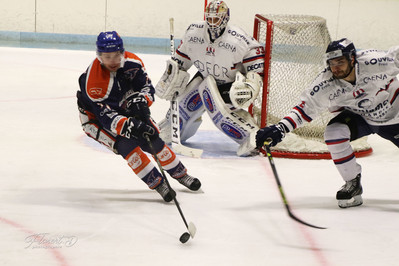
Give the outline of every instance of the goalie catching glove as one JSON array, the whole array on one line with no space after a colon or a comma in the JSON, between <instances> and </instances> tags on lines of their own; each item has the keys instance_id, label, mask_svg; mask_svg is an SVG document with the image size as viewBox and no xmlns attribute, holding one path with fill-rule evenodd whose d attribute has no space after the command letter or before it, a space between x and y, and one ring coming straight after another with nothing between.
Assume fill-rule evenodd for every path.
<instances>
[{"instance_id":1,"label":"goalie catching glove","mask_svg":"<svg viewBox=\"0 0 399 266\"><path fill-rule=\"evenodd\" d=\"M173 97L175 93L181 94L185 89L188 83L190 75L186 71L180 70L177 62L171 59L167 60L167 67L160 80L155 87L155 94L162 99L170 101Z\"/></svg>"},{"instance_id":2,"label":"goalie catching glove","mask_svg":"<svg viewBox=\"0 0 399 266\"><path fill-rule=\"evenodd\" d=\"M148 124L142 121L130 117L124 122L120 135L127 138L132 139L132 138L141 139L141 138L145 139L147 135L151 140L153 140L159 137L159 134L157 128L152 124L151 119L148 120Z\"/></svg>"},{"instance_id":3,"label":"goalie catching glove","mask_svg":"<svg viewBox=\"0 0 399 266\"><path fill-rule=\"evenodd\" d=\"M249 107L251 103L255 100L258 95L263 83L261 77L255 71L251 71L246 74L246 77L238 71L236 74L235 82L232 85L230 89L229 95L232 103L234 107L244 109Z\"/></svg>"},{"instance_id":4,"label":"goalie catching glove","mask_svg":"<svg viewBox=\"0 0 399 266\"><path fill-rule=\"evenodd\" d=\"M265 144L265 142L271 142L267 145L270 145L272 147L276 145L280 142L282 141L282 140L289 131L284 124L280 123L267 127L265 127L259 130L256 135L256 147L259 148L263 147Z\"/></svg>"}]
</instances>

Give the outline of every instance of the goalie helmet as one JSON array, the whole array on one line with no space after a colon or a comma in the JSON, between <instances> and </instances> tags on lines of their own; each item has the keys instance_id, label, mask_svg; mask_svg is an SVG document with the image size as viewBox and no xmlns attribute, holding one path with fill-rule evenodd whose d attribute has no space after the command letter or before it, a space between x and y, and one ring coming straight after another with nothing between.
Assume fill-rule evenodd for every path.
<instances>
[{"instance_id":1,"label":"goalie helmet","mask_svg":"<svg viewBox=\"0 0 399 266\"><path fill-rule=\"evenodd\" d=\"M327 66L329 61L329 60L343 56L345 56L349 62L351 60L351 56L356 56L356 50L354 45L352 41L351 41L346 38L341 39L336 41L332 41L328 46L326 52L326 58Z\"/></svg>"},{"instance_id":2,"label":"goalie helmet","mask_svg":"<svg viewBox=\"0 0 399 266\"><path fill-rule=\"evenodd\" d=\"M230 18L229 9L226 3L222 1L211 1L207 6L205 12L205 17L208 27L209 32L211 36L211 39L214 40L221 36L225 29Z\"/></svg>"},{"instance_id":3,"label":"goalie helmet","mask_svg":"<svg viewBox=\"0 0 399 266\"><path fill-rule=\"evenodd\" d=\"M123 40L122 39L116 31L111 31L107 32L102 32L98 35L96 44L97 48L97 54L104 53L114 52L119 51L122 53L124 52Z\"/></svg>"}]
</instances>

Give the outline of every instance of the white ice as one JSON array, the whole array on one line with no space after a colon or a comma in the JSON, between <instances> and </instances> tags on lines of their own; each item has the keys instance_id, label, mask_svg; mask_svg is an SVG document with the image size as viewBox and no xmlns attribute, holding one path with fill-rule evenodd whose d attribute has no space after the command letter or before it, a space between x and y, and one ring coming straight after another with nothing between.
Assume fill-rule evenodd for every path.
<instances>
[{"instance_id":1,"label":"white ice","mask_svg":"<svg viewBox=\"0 0 399 266\"><path fill-rule=\"evenodd\" d=\"M79 122L75 96L78 85L77 79L95 56L94 52L82 51L54 50L2 47L0 51L0 137L1 156L0 171L0 265L42 265L98 266L121 265L282 265L331 266L354 265L399 265L399 186L398 171L399 151L394 145L376 136L368 137L374 151L372 155L358 159L363 168L364 205L348 209L339 209L334 194L344 184L331 160L299 160L274 158L286 196L294 213L307 222L329 228L324 230L306 227L289 218L284 207L267 159L263 157L239 158L235 156L236 145L216 130L206 116L198 134L189 142L196 147L202 147L206 150L202 159L180 157L191 173L203 182L202 192L192 193L171 179L186 219L194 223L198 229L196 237L181 245L178 239L186 229L174 203L164 203L156 192L149 190L146 185L135 176L122 157L113 154L84 135ZM150 76L155 84L163 72L167 55L138 54L145 63ZM162 119L169 103L158 99L151 111L157 121Z\"/></svg>"}]
</instances>

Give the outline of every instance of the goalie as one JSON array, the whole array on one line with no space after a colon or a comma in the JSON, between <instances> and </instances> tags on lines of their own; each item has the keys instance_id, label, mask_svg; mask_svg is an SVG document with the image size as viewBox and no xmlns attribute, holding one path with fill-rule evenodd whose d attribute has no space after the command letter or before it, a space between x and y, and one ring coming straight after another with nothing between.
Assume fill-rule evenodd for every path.
<instances>
[{"instance_id":1,"label":"goalie","mask_svg":"<svg viewBox=\"0 0 399 266\"><path fill-rule=\"evenodd\" d=\"M264 49L256 40L247 34L240 28L228 25L229 17L229 9L224 1L211 1L206 8L205 15L206 21L194 23L189 26L176 53L167 63L167 68L161 79L156 86L156 95L163 99L172 100L173 96L178 92L181 140L185 141L196 133L202 121L201 116L206 111L217 128L240 145L236 154L240 156L250 155L256 149L255 136L259 129L251 115L246 110L256 98L262 85L262 79L259 74L263 73L264 55ZM160 122L161 136L166 142L171 142L171 131L170 112L168 112L165 119ZM193 64L198 71L190 81L187 71Z\"/></svg>"}]
</instances>

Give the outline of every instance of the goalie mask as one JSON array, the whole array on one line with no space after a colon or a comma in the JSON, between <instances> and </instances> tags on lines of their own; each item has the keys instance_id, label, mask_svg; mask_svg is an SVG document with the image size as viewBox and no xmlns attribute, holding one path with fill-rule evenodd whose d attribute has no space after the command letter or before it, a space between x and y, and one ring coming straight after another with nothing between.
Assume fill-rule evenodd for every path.
<instances>
[{"instance_id":1,"label":"goalie mask","mask_svg":"<svg viewBox=\"0 0 399 266\"><path fill-rule=\"evenodd\" d=\"M213 41L222 35L226 27L230 17L229 10L229 9L226 3L222 1L211 1L207 6L205 12L205 18L208 26L208 30Z\"/></svg>"}]
</instances>

